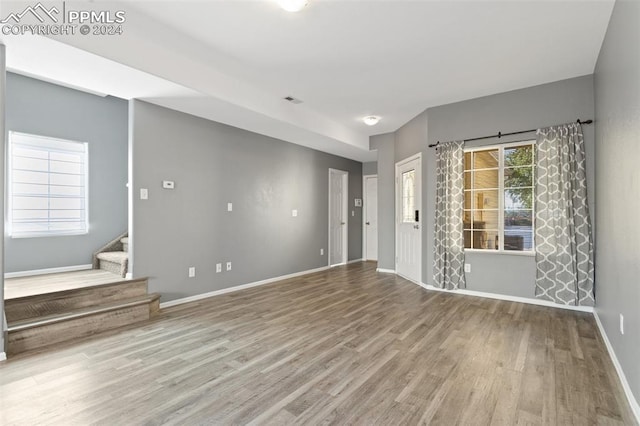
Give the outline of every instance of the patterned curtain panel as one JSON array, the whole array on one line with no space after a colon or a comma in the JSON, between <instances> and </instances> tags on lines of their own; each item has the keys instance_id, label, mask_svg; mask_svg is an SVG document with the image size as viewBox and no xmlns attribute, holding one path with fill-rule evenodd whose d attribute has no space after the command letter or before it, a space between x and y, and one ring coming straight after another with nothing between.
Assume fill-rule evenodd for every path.
<instances>
[{"instance_id":1,"label":"patterned curtain panel","mask_svg":"<svg viewBox=\"0 0 640 426\"><path fill-rule=\"evenodd\" d=\"M595 302L594 295L594 271L591 226L587 201L586 173L583 135L580 123L574 123L537 130L536 167L535 236L537 272L536 277L536 297L561 304L583 306L593 306Z\"/></svg>"},{"instance_id":2,"label":"patterned curtain panel","mask_svg":"<svg viewBox=\"0 0 640 426\"><path fill-rule=\"evenodd\" d=\"M434 278L435 286L446 289L454 289L465 288L464 261L463 214L464 204L464 141L455 141L438 145L437 151L437 173L436 188Z\"/></svg>"}]
</instances>

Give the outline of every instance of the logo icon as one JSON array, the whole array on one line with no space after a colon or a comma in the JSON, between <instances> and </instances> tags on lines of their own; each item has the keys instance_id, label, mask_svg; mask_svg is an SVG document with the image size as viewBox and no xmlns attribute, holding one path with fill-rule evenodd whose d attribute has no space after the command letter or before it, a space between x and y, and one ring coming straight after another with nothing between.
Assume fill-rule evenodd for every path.
<instances>
[{"instance_id":1,"label":"logo icon","mask_svg":"<svg viewBox=\"0 0 640 426\"><path fill-rule=\"evenodd\" d=\"M14 23L18 23L27 15L31 14L42 23L44 23L46 17L47 17L56 24L59 20L53 14L59 14L59 10L55 6L48 9L43 5L39 2L34 6L29 6L19 13L11 13L4 19L0 21L1 24L9 23L12 19Z\"/></svg>"}]
</instances>

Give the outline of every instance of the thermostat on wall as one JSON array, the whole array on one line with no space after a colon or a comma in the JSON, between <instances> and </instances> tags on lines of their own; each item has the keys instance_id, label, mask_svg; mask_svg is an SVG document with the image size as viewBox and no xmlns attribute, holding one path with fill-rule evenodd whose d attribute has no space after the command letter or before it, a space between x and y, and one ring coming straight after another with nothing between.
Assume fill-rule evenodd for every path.
<instances>
[{"instance_id":1,"label":"thermostat on wall","mask_svg":"<svg viewBox=\"0 0 640 426\"><path fill-rule=\"evenodd\" d=\"M357 198L356 200L355 198L355 206L358 207L362 207L362 199Z\"/></svg>"},{"instance_id":2,"label":"thermostat on wall","mask_svg":"<svg viewBox=\"0 0 640 426\"><path fill-rule=\"evenodd\" d=\"M174 189L174 181L163 181L163 183L162 185L164 189Z\"/></svg>"}]
</instances>

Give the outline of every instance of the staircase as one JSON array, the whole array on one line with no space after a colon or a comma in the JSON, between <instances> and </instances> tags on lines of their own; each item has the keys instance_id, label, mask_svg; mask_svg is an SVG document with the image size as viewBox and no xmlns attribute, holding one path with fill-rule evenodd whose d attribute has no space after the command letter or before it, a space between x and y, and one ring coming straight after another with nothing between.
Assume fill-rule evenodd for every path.
<instances>
[{"instance_id":1,"label":"staircase","mask_svg":"<svg viewBox=\"0 0 640 426\"><path fill-rule=\"evenodd\" d=\"M147 293L148 278L123 280L114 275L115 280L109 283L8 299L5 302L5 310L8 326L8 354L15 354L75 339L81 338L142 321L148 320L158 312L160 295Z\"/></svg>"},{"instance_id":2,"label":"staircase","mask_svg":"<svg viewBox=\"0 0 640 426\"><path fill-rule=\"evenodd\" d=\"M93 269L102 269L119 275L123 278L126 277L128 270L128 245L129 247L128 233L124 233L97 251L93 256Z\"/></svg>"}]
</instances>

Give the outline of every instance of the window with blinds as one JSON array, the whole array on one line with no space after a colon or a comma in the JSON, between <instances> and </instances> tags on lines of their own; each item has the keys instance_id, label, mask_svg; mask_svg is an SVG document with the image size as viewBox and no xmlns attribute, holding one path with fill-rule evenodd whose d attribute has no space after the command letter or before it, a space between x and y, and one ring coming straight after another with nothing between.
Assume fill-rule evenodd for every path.
<instances>
[{"instance_id":1,"label":"window with blinds","mask_svg":"<svg viewBox=\"0 0 640 426\"><path fill-rule=\"evenodd\" d=\"M78 142L20 133L9 132L9 162L8 166L9 184L8 208L10 237L17 238L86 234L88 230L88 166L87 143Z\"/></svg>"}]
</instances>

